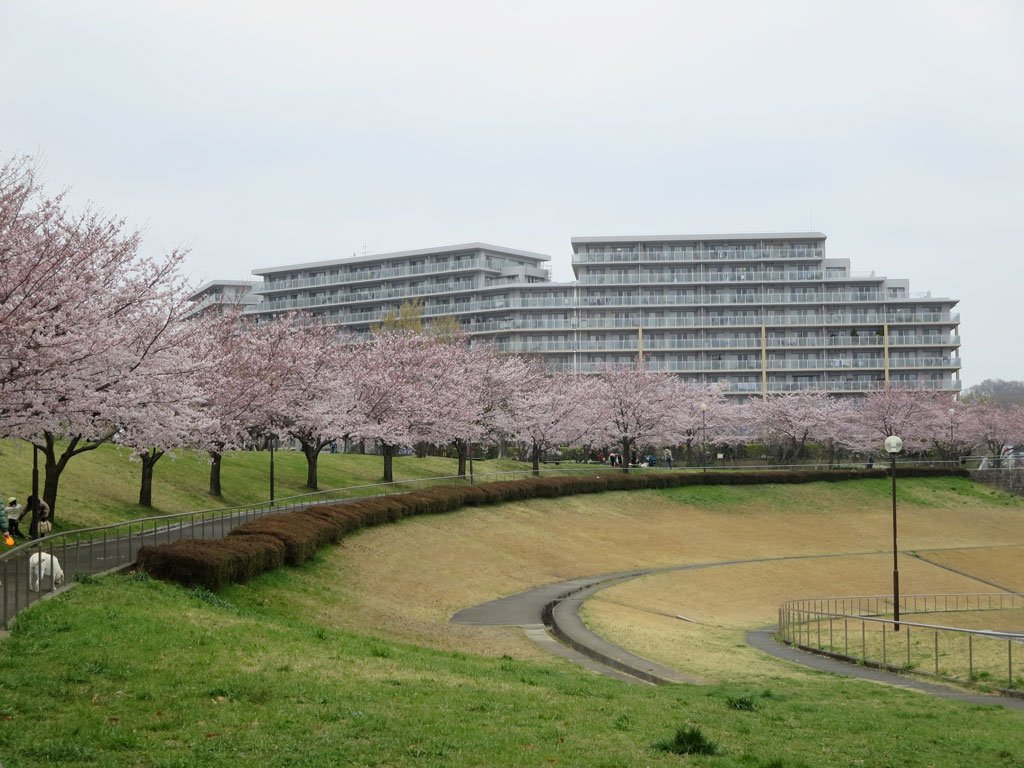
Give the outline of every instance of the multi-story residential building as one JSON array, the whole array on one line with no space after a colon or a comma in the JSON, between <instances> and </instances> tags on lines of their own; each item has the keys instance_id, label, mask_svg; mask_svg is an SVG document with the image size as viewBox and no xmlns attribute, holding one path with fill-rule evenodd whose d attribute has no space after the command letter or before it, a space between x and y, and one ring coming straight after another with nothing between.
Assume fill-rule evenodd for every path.
<instances>
[{"instance_id":1,"label":"multi-story residential building","mask_svg":"<svg viewBox=\"0 0 1024 768\"><path fill-rule=\"evenodd\" d=\"M191 317L213 313L221 314L232 308L240 306L244 309L250 308L259 302L259 296L253 292L259 284L255 281L216 280L205 283L188 296L191 305L186 316Z\"/></svg>"},{"instance_id":2,"label":"multi-story residential building","mask_svg":"<svg viewBox=\"0 0 1024 768\"><path fill-rule=\"evenodd\" d=\"M362 332L407 301L421 300L425 321L444 315L455 317L473 340L486 340L501 351L540 355L555 369L592 373L605 364L643 361L652 368L722 385L727 393L744 396L807 389L852 394L893 386L959 391L959 360L957 300L910 294L908 281L851 272L849 260L825 258L825 235L813 233L661 237L586 237L572 238L574 283L552 283L542 254L478 243L255 270L264 280L255 290L264 300L246 311L259 317L300 308L348 330Z\"/></svg>"}]
</instances>

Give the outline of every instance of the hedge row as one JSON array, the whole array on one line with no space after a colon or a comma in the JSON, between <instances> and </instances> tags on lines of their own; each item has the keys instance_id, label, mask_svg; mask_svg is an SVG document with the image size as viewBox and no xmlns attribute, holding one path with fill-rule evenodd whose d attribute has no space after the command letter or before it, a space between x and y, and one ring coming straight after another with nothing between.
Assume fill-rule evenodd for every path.
<instances>
[{"instance_id":1,"label":"hedge row","mask_svg":"<svg viewBox=\"0 0 1024 768\"><path fill-rule=\"evenodd\" d=\"M394 522L405 517L449 512L463 507L618 490L654 489L696 485L741 485L775 483L801 483L886 477L886 469L856 470L778 471L766 472L610 473L599 476L537 478L475 485L439 486L415 492L312 507L288 513L271 514L238 526L221 540L186 540L140 549L138 566L154 577L214 590L234 582L243 582L260 573L288 564L301 565L325 544L338 542L345 534L360 528ZM956 470L902 467L898 475L906 477L949 476L969 477L967 470Z\"/></svg>"}]
</instances>

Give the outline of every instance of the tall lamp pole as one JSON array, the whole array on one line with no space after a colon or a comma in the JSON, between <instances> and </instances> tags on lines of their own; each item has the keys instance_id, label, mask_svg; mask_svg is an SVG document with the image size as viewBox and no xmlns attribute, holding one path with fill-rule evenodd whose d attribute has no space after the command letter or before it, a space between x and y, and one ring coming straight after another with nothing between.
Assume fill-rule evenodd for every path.
<instances>
[{"instance_id":1,"label":"tall lamp pole","mask_svg":"<svg viewBox=\"0 0 1024 768\"><path fill-rule=\"evenodd\" d=\"M892 485L892 528L893 550L893 595L895 631L900 631L900 602L897 539L896 475L896 455L902 450L903 442L900 437L893 435L886 438L884 442L885 451L890 454Z\"/></svg>"},{"instance_id":2,"label":"tall lamp pole","mask_svg":"<svg viewBox=\"0 0 1024 768\"><path fill-rule=\"evenodd\" d=\"M701 455L702 471L706 473L707 465L707 456L706 419L706 415L708 408L707 404L702 402L699 406L702 422L702 450Z\"/></svg>"}]
</instances>

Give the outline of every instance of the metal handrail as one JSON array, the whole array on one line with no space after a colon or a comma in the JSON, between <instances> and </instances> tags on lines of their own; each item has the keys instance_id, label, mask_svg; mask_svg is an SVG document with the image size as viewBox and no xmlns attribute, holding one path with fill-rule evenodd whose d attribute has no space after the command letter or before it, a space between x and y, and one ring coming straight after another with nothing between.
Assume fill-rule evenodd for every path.
<instances>
[{"instance_id":1,"label":"metal handrail","mask_svg":"<svg viewBox=\"0 0 1024 768\"><path fill-rule=\"evenodd\" d=\"M221 538L238 525L264 515L326 503L387 495L405 490L414 485L474 482L478 479L501 479L532 474L532 469L499 472L477 473L469 477L458 475L426 477L329 489L249 504L143 517L115 523L52 533L0 553L0 627L6 629L13 616L48 593L56 591L63 585L55 573L39 573L37 589L32 590L31 575L33 559L56 558L67 582L74 581L81 575L92 575L131 564L142 546L169 542L186 538ZM600 465L586 465L579 468L541 469L541 473L594 472Z\"/></svg>"},{"instance_id":2,"label":"metal handrail","mask_svg":"<svg viewBox=\"0 0 1024 768\"><path fill-rule=\"evenodd\" d=\"M861 595L856 596L809 598L785 602L779 609L778 637L785 643L854 662L869 664L897 671L910 671L956 682L973 681L983 676L991 676L992 658L999 659L1004 652L997 649L1005 642L1005 661L998 660L1006 675L1006 688L1011 689L1022 686L1021 678L1014 676L1014 646L1024 643L1024 631L1003 631L907 621L903 618L886 618L884 614L893 612L894 603L892 595ZM936 593L901 595L899 601L901 615L1024 609L1024 593L998 592ZM988 659L975 648L975 640L997 642L998 646L987 645ZM869 652L867 627L870 623L881 630L875 630ZM917 667L922 660L933 663L933 671ZM854 628L852 645L850 623L860 622L860 634ZM950 665L959 665L965 674L950 672ZM959 647L956 638L966 638L966 648ZM1021 663L1017 662L1017 674L1021 673Z\"/></svg>"}]
</instances>

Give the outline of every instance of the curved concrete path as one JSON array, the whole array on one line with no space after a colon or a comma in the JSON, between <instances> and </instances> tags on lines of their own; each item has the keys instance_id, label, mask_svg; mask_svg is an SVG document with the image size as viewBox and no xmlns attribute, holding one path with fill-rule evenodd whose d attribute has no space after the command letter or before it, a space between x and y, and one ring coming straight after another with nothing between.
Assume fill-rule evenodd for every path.
<instances>
[{"instance_id":1,"label":"curved concrete path","mask_svg":"<svg viewBox=\"0 0 1024 768\"><path fill-rule=\"evenodd\" d=\"M451 619L453 623L481 626L521 626L529 638L548 650L592 670L624 681L658 684L672 682L698 682L664 666L638 656L608 642L585 627L578 614L579 607L585 597L608 586L652 572L648 569L573 580L547 585L457 612Z\"/></svg>"},{"instance_id":2,"label":"curved concrete path","mask_svg":"<svg viewBox=\"0 0 1024 768\"><path fill-rule=\"evenodd\" d=\"M483 626L521 626L530 638L556 654L572 660L590 669L619 679L656 684L681 683L700 684L705 681L683 675L677 671L626 651L587 629L579 616L579 608L584 599L602 589L624 581L649 574L783 560L841 557L853 554L877 554L873 552L755 558L645 569L571 580L547 585L459 611L449 620L453 623Z\"/></svg>"},{"instance_id":3,"label":"curved concrete path","mask_svg":"<svg viewBox=\"0 0 1024 768\"><path fill-rule=\"evenodd\" d=\"M875 553L854 553L760 558L645 569L571 580L547 585L459 611L450 619L452 623L481 626L521 626L529 638L554 654L573 661L589 669L627 682L656 684L677 683L701 684L705 682L626 651L589 630L578 614L584 599L603 589L642 576L658 573L780 560L813 559ZM745 638L749 645L768 654L815 670L916 691L956 701L1024 711L1024 699L1009 696L971 693L881 670L848 663L779 643L774 638L774 627L750 631Z\"/></svg>"}]
</instances>

